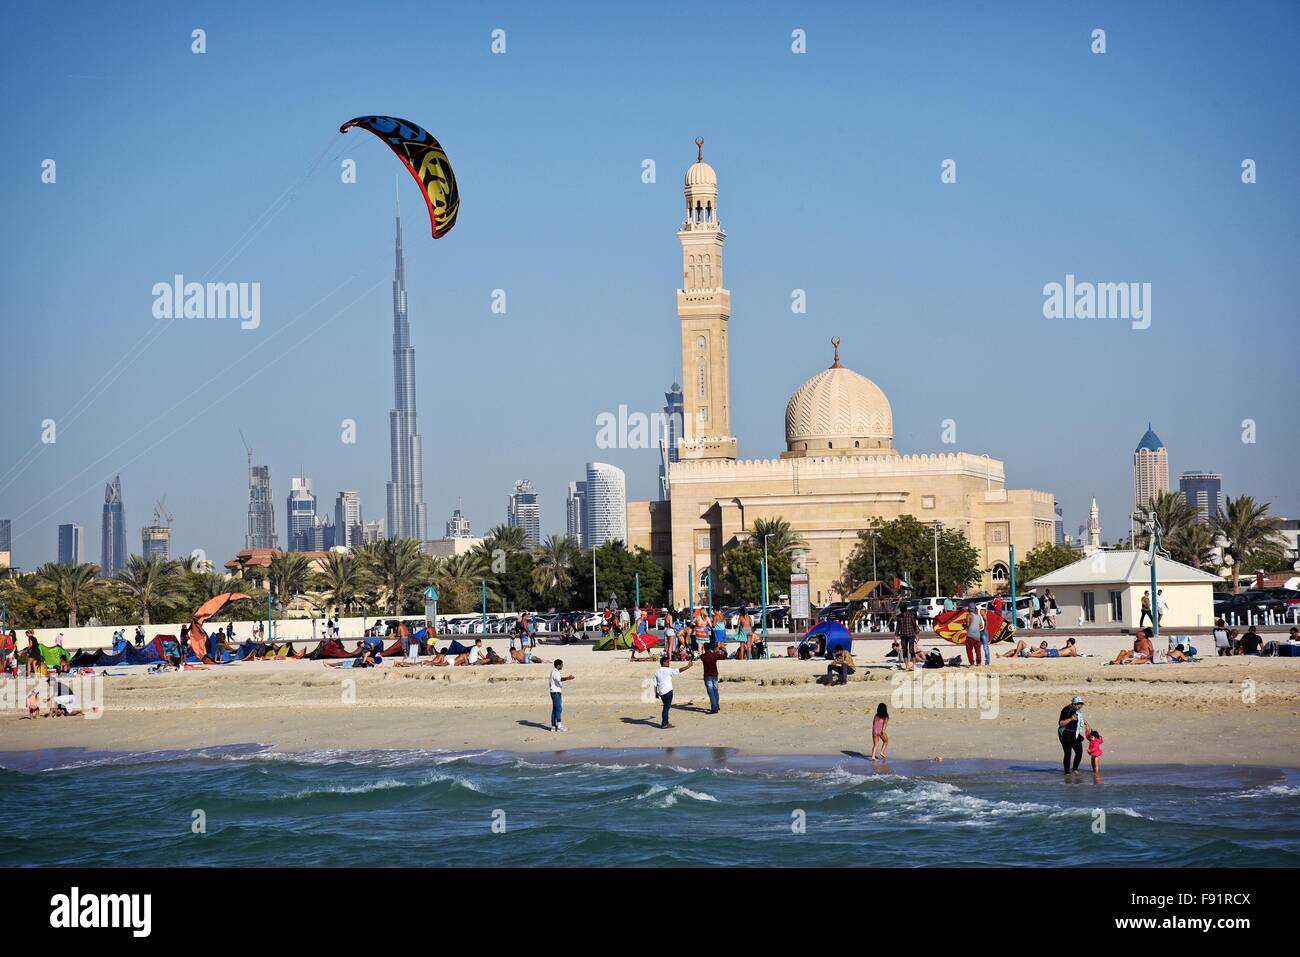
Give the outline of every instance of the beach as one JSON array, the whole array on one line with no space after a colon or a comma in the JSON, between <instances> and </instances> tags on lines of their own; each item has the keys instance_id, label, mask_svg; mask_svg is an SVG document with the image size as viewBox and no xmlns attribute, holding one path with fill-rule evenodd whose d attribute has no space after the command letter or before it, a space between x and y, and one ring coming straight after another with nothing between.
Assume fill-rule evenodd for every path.
<instances>
[{"instance_id":1,"label":"beach","mask_svg":"<svg viewBox=\"0 0 1300 957\"><path fill-rule=\"evenodd\" d=\"M859 639L853 644L857 670L844 687L818 685L826 663L788 659L720 662L722 712L709 716L699 662L676 679L672 730L658 728L660 707L648 685L655 662L630 662L628 652L595 652L587 645L540 645L542 658L562 657L573 681L565 683L565 733L549 731L548 665L402 668L390 661L375 669L333 669L315 660L247 662L151 675L140 668L106 668L100 717L25 720L21 700L0 712L0 751L17 752L69 748L122 753L260 743L278 752L387 749L484 750L525 753L573 749L724 748L751 755L835 755L871 752L870 719L880 701L891 705L890 758L934 762L968 759L1015 760L1059 767L1061 752L1054 732L1060 710L1074 694L1084 695L1087 719L1105 735L1105 766L1163 764L1300 768L1295 732L1300 714L1300 660L1209 656L1194 664L1105 665L1130 640L1122 636L1082 636L1079 643L1087 657L1075 659L997 659L991 668L918 671L906 680L982 681L946 701L910 692L886 661L888 639ZM941 647L948 658L962 652L957 646L926 637L922 647ZM1064 632L1047 638L1054 647L1064 643ZM506 639L485 642L505 653Z\"/></svg>"}]
</instances>

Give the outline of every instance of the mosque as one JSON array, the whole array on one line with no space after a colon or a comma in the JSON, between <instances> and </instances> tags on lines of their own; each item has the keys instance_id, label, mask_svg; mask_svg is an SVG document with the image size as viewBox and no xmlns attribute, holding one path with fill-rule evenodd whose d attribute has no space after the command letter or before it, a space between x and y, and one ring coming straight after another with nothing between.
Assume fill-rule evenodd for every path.
<instances>
[{"instance_id":1,"label":"mosque","mask_svg":"<svg viewBox=\"0 0 1300 957\"><path fill-rule=\"evenodd\" d=\"M799 557L808 575L809 598L816 605L842 597L836 588L862 531L877 517L887 521L905 514L963 532L980 554L984 589L993 590L1008 579L1010 545L1023 557L1034 546L1055 540L1054 496L1048 492L1006 488L1004 463L985 455L967 453L901 454L893 446L892 407L882 390L871 380L841 364L837 338L831 365L804 382L788 400L784 423L786 450L777 460L738 460L736 438L731 434L728 353L731 294L724 284L723 251L726 234L719 221L717 175L702 157L703 140L697 140L697 160L685 174L686 217L677 233L683 254L682 288L676 290L682 349L683 434L678 440L678 461L668 466L668 499L628 503L628 546L647 548L668 572L673 604L686 604L693 574L698 605L703 597L699 575L709 567L718 582L723 550L747 538L756 519L784 518L807 546ZM773 596L788 591L784 582L770 585Z\"/></svg>"}]
</instances>

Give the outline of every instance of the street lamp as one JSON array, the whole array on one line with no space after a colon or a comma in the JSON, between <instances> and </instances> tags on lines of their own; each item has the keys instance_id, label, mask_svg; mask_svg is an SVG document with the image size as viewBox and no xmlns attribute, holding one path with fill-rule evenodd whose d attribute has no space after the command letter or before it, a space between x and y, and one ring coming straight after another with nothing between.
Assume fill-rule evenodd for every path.
<instances>
[{"instance_id":1,"label":"street lamp","mask_svg":"<svg viewBox=\"0 0 1300 957\"><path fill-rule=\"evenodd\" d=\"M935 598L940 597L939 591L940 587L939 578L938 545L938 535L942 524L937 520L933 523L934 539L934 557L935 579Z\"/></svg>"},{"instance_id":2,"label":"street lamp","mask_svg":"<svg viewBox=\"0 0 1300 957\"><path fill-rule=\"evenodd\" d=\"M762 609L761 620L764 654L765 658L770 657L769 650L767 617L768 597L768 539L773 536L771 532L763 536L762 592Z\"/></svg>"}]
</instances>

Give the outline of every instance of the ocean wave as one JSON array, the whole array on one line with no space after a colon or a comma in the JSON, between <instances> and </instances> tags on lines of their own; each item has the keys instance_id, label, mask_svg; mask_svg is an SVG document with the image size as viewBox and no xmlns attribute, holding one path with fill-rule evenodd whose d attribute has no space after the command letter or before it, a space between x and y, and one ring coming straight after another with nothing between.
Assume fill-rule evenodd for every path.
<instances>
[{"instance_id":1,"label":"ocean wave","mask_svg":"<svg viewBox=\"0 0 1300 957\"><path fill-rule=\"evenodd\" d=\"M682 785L677 785L670 788L664 785L653 784L646 791L636 796L636 800L649 802L650 806L663 808L675 806L681 798L702 802L718 803L718 799L707 792L697 791Z\"/></svg>"},{"instance_id":2,"label":"ocean wave","mask_svg":"<svg viewBox=\"0 0 1300 957\"><path fill-rule=\"evenodd\" d=\"M1245 799L1253 799L1273 797L1292 797L1300 795L1300 785L1290 785L1278 783L1277 784L1265 785L1231 795L1235 797Z\"/></svg>"}]
</instances>

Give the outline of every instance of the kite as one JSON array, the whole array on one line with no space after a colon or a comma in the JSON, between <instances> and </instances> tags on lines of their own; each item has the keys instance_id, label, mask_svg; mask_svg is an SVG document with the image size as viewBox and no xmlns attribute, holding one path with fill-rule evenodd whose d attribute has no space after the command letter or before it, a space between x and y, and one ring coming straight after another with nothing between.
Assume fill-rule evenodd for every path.
<instances>
[{"instance_id":1,"label":"kite","mask_svg":"<svg viewBox=\"0 0 1300 957\"><path fill-rule=\"evenodd\" d=\"M970 613L964 609L941 612L934 620L933 625L935 634L954 644L964 644L967 637L967 625ZM983 611L990 642L1010 641L1012 637L1012 629L1009 622L1000 615L989 608Z\"/></svg>"},{"instance_id":2,"label":"kite","mask_svg":"<svg viewBox=\"0 0 1300 957\"><path fill-rule=\"evenodd\" d=\"M364 116L349 120L340 127L340 133L345 133L354 126L368 131L383 140L399 158L420 185L429 210L433 238L437 239L446 235L455 225L459 208L459 195L453 171L446 153L436 139L419 125L397 117L379 116Z\"/></svg>"}]
</instances>

